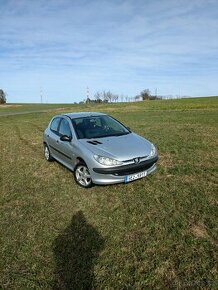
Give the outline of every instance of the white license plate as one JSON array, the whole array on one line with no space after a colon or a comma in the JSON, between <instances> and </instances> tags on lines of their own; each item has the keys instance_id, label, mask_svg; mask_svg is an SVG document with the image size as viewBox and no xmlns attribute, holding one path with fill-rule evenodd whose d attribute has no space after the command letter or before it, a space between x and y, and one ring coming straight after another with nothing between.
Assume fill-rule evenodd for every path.
<instances>
[{"instance_id":1,"label":"white license plate","mask_svg":"<svg viewBox=\"0 0 218 290\"><path fill-rule=\"evenodd\" d=\"M125 183L138 179L145 177L147 175L147 171L144 171L142 172L130 175L124 177L124 181Z\"/></svg>"}]
</instances>

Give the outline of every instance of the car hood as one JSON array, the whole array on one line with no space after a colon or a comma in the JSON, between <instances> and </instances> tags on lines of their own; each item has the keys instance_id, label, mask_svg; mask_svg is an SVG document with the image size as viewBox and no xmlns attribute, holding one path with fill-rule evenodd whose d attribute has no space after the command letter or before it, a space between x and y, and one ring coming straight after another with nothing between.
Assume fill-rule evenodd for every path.
<instances>
[{"instance_id":1,"label":"car hood","mask_svg":"<svg viewBox=\"0 0 218 290\"><path fill-rule=\"evenodd\" d=\"M148 156L151 150L151 143L147 140L141 137L134 133L129 134L120 136L113 136L101 138L91 139L80 139L79 141L87 148L95 154L112 158L121 161L132 159L137 157L141 157Z\"/></svg>"}]
</instances>

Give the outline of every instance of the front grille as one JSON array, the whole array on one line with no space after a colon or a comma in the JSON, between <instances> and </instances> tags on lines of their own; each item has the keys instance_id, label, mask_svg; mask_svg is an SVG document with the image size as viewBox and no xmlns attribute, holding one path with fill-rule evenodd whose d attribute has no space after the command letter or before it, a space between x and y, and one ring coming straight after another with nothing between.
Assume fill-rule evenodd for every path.
<instances>
[{"instance_id":1,"label":"front grille","mask_svg":"<svg viewBox=\"0 0 218 290\"><path fill-rule=\"evenodd\" d=\"M139 163L147 159L148 158L148 154L147 156L142 156L127 160L123 161L121 161L125 164L132 164L130 163L134 164L135 163L135 159L138 159L138 163Z\"/></svg>"},{"instance_id":2,"label":"front grille","mask_svg":"<svg viewBox=\"0 0 218 290\"><path fill-rule=\"evenodd\" d=\"M148 169L152 167L155 163L156 162L152 162L152 163L147 164L140 167L139 165L139 167L126 170L125 170L121 172L114 172L113 175L118 176L130 175L135 173L139 173L140 172Z\"/></svg>"}]
</instances>

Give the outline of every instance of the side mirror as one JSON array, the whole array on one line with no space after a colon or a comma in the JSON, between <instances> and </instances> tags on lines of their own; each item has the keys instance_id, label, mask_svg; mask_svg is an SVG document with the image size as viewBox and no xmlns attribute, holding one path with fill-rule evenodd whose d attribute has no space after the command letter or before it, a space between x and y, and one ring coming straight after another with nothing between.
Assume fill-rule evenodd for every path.
<instances>
[{"instance_id":1,"label":"side mirror","mask_svg":"<svg viewBox=\"0 0 218 290\"><path fill-rule=\"evenodd\" d=\"M70 142L72 139L72 137L66 135L62 135L60 138L61 141Z\"/></svg>"}]
</instances>

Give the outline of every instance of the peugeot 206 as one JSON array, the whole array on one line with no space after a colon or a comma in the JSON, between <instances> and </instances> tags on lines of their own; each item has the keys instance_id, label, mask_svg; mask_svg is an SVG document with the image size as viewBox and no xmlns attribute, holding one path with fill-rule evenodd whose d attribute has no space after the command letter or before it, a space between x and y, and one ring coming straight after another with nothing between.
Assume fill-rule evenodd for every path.
<instances>
[{"instance_id":1,"label":"peugeot 206","mask_svg":"<svg viewBox=\"0 0 218 290\"><path fill-rule=\"evenodd\" d=\"M73 172L76 183L85 188L91 187L93 183L96 184L102 184L127 183L134 180L142 178L150 174L156 170L156 164L158 157L156 147L149 141L131 131L130 129L112 117L103 113L87 112L82 112L78 113L70 113L54 116L45 130L43 138L45 160L49 161L56 160L68 168Z\"/></svg>"}]
</instances>

